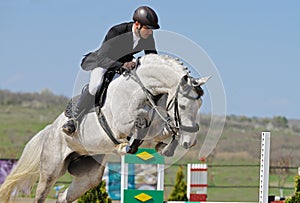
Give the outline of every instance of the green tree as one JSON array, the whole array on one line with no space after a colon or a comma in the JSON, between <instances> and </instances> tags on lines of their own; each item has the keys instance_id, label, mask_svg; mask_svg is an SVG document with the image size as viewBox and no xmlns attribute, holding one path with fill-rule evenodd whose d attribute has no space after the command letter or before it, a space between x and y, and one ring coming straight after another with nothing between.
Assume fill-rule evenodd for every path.
<instances>
[{"instance_id":1,"label":"green tree","mask_svg":"<svg viewBox=\"0 0 300 203\"><path fill-rule=\"evenodd\" d=\"M106 185L105 181L101 181L101 183L97 186L93 188L88 191L82 196L79 198L77 202L80 203L112 203L112 201L109 197L107 192L106 191L105 185Z\"/></svg>"},{"instance_id":2,"label":"green tree","mask_svg":"<svg viewBox=\"0 0 300 203\"><path fill-rule=\"evenodd\" d=\"M288 126L288 119L286 117L282 116L275 116L274 118L273 116L272 123L274 126L274 127L283 128L287 128Z\"/></svg>"},{"instance_id":3,"label":"green tree","mask_svg":"<svg viewBox=\"0 0 300 203\"><path fill-rule=\"evenodd\" d=\"M171 194L171 195L168 200L169 201L188 201L186 190L187 190L187 186L185 181L184 180L184 175L182 166L180 166L176 175L176 182Z\"/></svg>"},{"instance_id":4,"label":"green tree","mask_svg":"<svg viewBox=\"0 0 300 203\"><path fill-rule=\"evenodd\" d=\"M295 192L294 196L293 196L289 198L284 202L289 203L299 203L300 201L300 175L297 175L295 178Z\"/></svg>"}]
</instances>

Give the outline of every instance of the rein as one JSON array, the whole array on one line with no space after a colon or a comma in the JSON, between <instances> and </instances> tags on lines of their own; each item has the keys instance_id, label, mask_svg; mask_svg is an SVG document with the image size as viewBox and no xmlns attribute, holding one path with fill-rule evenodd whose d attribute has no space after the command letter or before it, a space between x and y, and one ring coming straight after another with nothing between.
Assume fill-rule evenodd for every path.
<instances>
[{"instance_id":1,"label":"rein","mask_svg":"<svg viewBox=\"0 0 300 203\"><path fill-rule=\"evenodd\" d=\"M145 86L139 77L136 73L136 71L139 65L139 58L137 58L136 63L136 67L132 70L128 71L127 74L132 79L141 87L143 91L151 105L152 109L153 107L154 109L160 118L166 123L167 127L167 128L171 130L173 134L173 139L174 137L175 136L178 140L179 136L179 128L181 124L181 120L179 115L178 102L177 96L179 91L180 83L179 84L177 87L176 93L174 97L175 101L174 111L175 125L175 127L173 123L172 125L172 120L170 116L168 115L167 117L163 116L157 108L155 103L153 100L152 95L148 89Z\"/></svg>"},{"instance_id":2,"label":"rein","mask_svg":"<svg viewBox=\"0 0 300 203\"><path fill-rule=\"evenodd\" d=\"M156 107L156 105L154 101L153 100L152 95L149 91L144 85L138 76L135 71L136 69L135 70L131 70L129 74L130 78L134 80L142 89L147 98L150 103L152 108L154 108L156 112L164 122L168 123L172 120L171 119L168 115L168 117L164 117L159 111Z\"/></svg>"},{"instance_id":3,"label":"rein","mask_svg":"<svg viewBox=\"0 0 300 203\"><path fill-rule=\"evenodd\" d=\"M180 81L176 88L176 90L175 94L173 98L167 105L166 111L167 110L168 112L171 108L173 103L174 105L174 118L175 126L172 122L172 118L168 115L167 117L163 116L160 112L156 107L156 105L152 98L152 94L150 92L144 85L137 74L136 73L137 67L139 64L139 58L137 58L135 70L131 70L126 73L132 79L141 87L143 91L151 105L159 116L166 124L168 129L170 129L177 140L179 137L179 129L184 130L182 131L193 133L198 131L199 129L199 125L197 124L194 126L186 126L182 125L180 116L179 112L179 108L178 97L180 85L183 79ZM193 97L189 96L189 94L192 90L194 88L190 88L190 90L185 94L183 96L189 99L196 100L198 100L202 95L203 94L199 94L197 88L196 91L198 96L197 97Z\"/></svg>"}]
</instances>

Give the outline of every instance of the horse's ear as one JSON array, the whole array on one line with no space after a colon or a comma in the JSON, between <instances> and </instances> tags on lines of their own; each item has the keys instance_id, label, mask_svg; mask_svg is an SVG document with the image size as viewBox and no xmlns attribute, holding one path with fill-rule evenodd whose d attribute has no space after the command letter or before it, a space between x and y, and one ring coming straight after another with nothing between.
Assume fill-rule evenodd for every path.
<instances>
[{"instance_id":1,"label":"horse's ear","mask_svg":"<svg viewBox=\"0 0 300 203\"><path fill-rule=\"evenodd\" d=\"M195 86L200 86L206 83L212 76L211 75L206 77L195 79L194 79L192 83L194 87Z\"/></svg>"},{"instance_id":2,"label":"horse's ear","mask_svg":"<svg viewBox=\"0 0 300 203\"><path fill-rule=\"evenodd\" d=\"M181 82L180 84L183 90L185 90L190 87L189 82L189 76L186 75L182 77Z\"/></svg>"},{"instance_id":3,"label":"horse's ear","mask_svg":"<svg viewBox=\"0 0 300 203\"><path fill-rule=\"evenodd\" d=\"M186 75L182 77L181 81L181 85L183 85L187 84L189 76L188 78L188 75Z\"/></svg>"}]
</instances>

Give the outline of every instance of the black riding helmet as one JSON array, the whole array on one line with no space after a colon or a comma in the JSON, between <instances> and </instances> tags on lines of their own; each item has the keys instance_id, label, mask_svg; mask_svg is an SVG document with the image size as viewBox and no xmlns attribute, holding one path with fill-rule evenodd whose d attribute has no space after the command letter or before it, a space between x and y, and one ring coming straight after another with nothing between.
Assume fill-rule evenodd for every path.
<instances>
[{"instance_id":1,"label":"black riding helmet","mask_svg":"<svg viewBox=\"0 0 300 203\"><path fill-rule=\"evenodd\" d=\"M141 24L146 26L151 29L159 29L160 27L158 23L158 19L157 15L154 10L147 6L142 6L138 8L137 8L134 13L133 16L133 20L136 21L140 22Z\"/></svg>"}]
</instances>

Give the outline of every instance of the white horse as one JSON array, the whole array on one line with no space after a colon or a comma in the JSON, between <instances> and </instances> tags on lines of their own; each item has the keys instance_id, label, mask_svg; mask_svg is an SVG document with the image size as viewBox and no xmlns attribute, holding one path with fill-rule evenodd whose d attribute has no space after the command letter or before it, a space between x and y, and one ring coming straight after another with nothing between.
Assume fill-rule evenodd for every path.
<instances>
[{"instance_id":1,"label":"white horse","mask_svg":"<svg viewBox=\"0 0 300 203\"><path fill-rule=\"evenodd\" d=\"M172 142L168 145L161 145L166 148L160 153L168 155L168 150L173 149L177 146L176 141L185 148L189 148L195 144L195 140L190 135L198 131L197 114L202 102L201 97L203 93L201 87L207 80L191 78L187 69L179 61L167 56L153 55L147 55L141 58L139 68L128 75L123 75L111 82L107 92L107 99L101 110L106 119L114 139L109 138L99 123L98 116L95 112L88 113L82 122L76 134L71 138L62 132L61 127L67 119L63 113L51 124L34 136L26 145L17 165L0 188L0 202L8 202L12 195L18 191L30 188L39 180L36 191L34 202L40 203L44 202L50 190L58 178L65 174L67 170L73 177L72 182L66 190L59 195L57 202L62 203L69 203L75 201L90 188L96 186L101 181L106 161L106 154L117 153L124 153L124 149L129 146L127 135L138 136L143 133L142 139L152 139L158 141L173 137ZM153 99L148 97L152 96L163 95L155 105Z\"/></svg>"}]
</instances>

